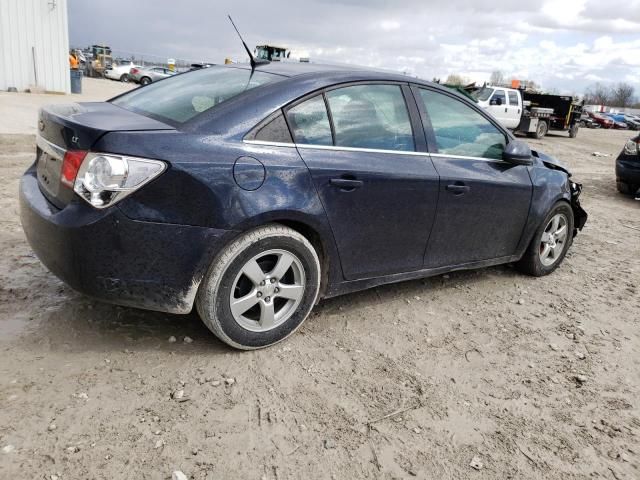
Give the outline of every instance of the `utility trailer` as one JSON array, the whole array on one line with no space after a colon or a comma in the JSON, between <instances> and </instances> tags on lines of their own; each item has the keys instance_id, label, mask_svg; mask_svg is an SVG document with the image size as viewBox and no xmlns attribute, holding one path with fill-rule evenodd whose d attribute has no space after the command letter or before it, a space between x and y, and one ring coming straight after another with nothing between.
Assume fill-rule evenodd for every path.
<instances>
[{"instance_id":1,"label":"utility trailer","mask_svg":"<svg viewBox=\"0 0 640 480\"><path fill-rule=\"evenodd\" d=\"M533 93L522 90L523 106L523 114L517 130L523 132L527 133L538 138L544 137L549 130L560 131L568 131L570 138L576 138L579 129L580 119L582 112L582 104L572 97L548 94Z\"/></svg>"}]
</instances>

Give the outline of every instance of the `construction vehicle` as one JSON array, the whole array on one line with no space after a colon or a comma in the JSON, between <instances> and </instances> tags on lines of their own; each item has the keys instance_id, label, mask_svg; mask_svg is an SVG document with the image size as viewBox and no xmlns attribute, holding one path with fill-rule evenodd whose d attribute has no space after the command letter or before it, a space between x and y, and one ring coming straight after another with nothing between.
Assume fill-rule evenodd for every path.
<instances>
[{"instance_id":1,"label":"construction vehicle","mask_svg":"<svg viewBox=\"0 0 640 480\"><path fill-rule=\"evenodd\" d=\"M112 52L110 47L105 45L93 45L87 49L89 55L86 55L92 59L86 64L86 75L92 77L104 77L104 72L113 62Z\"/></svg>"},{"instance_id":2,"label":"construction vehicle","mask_svg":"<svg viewBox=\"0 0 640 480\"><path fill-rule=\"evenodd\" d=\"M290 61L309 62L309 57L291 58L291 50L285 47L280 47L266 44L256 46L254 50L254 57L260 60L275 61Z\"/></svg>"}]
</instances>

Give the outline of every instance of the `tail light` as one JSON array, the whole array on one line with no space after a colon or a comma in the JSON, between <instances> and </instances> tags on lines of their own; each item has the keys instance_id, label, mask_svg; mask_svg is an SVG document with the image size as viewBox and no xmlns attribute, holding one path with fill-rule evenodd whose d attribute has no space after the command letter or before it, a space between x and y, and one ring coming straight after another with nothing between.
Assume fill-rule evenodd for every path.
<instances>
[{"instance_id":1,"label":"tail light","mask_svg":"<svg viewBox=\"0 0 640 480\"><path fill-rule=\"evenodd\" d=\"M129 72L130 74L134 75L140 72L139 71L137 68L131 68Z\"/></svg>"},{"instance_id":2,"label":"tail light","mask_svg":"<svg viewBox=\"0 0 640 480\"><path fill-rule=\"evenodd\" d=\"M61 183L70 188L73 188L76 177L82 163L88 152L86 151L70 150L65 152L62 165L61 174Z\"/></svg>"},{"instance_id":3,"label":"tail light","mask_svg":"<svg viewBox=\"0 0 640 480\"><path fill-rule=\"evenodd\" d=\"M166 169L167 165L161 161L117 155L89 152L82 162L75 177L74 190L77 194L95 208L105 208L116 203L137 190L161 174Z\"/></svg>"}]
</instances>

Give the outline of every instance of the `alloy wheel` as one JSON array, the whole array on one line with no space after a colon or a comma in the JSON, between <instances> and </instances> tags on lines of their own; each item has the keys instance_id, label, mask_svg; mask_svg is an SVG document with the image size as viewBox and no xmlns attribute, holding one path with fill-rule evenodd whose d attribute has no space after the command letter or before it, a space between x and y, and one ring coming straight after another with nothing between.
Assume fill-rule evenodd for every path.
<instances>
[{"instance_id":1,"label":"alloy wheel","mask_svg":"<svg viewBox=\"0 0 640 480\"><path fill-rule=\"evenodd\" d=\"M568 221L566 216L562 213L557 213L549 221L542 234L539 249L540 262L546 267L553 265L561 256L567 240L568 230Z\"/></svg>"},{"instance_id":2,"label":"alloy wheel","mask_svg":"<svg viewBox=\"0 0 640 480\"><path fill-rule=\"evenodd\" d=\"M241 327L254 332L265 332L273 329L284 323L294 314L303 298L305 286L305 273L301 261L291 252L280 249L273 249L258 254L245 263L236 277L232 286L230 297L230 309L234 319Z\"/></svg>"}]
</instances>

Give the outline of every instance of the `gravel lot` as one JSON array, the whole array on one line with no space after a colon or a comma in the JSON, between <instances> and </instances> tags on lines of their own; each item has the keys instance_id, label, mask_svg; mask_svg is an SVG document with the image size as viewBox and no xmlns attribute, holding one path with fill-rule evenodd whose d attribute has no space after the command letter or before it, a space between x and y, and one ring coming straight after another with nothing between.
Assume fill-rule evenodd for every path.
<instances>
[{"instance_id":1,"label":"gravel lot","mask_svg":"<svg viewBox=\"0 0 640 480\"><path fill-rule=\"evenodd\" d=\"M613 161L630 132L582 130L576 140L557 134L531 144L570 163L576 180L584 183L583 204L591 217L561 266L553 275L538 279L520 275L508 266L452 274L379 288L322 302L297 334L274 348L245 353L228 349L206 330L195 315L176 316L96 303L70 290L45 269L29 249L19 223L17 201L18 178L33 159L33 135L0 135L0 321L0 477L8 479L167 479L175 469L194 479L406 478L437 479L640 479L640 203L615 192ZM0 109L20 102L1 94ZM612 156L592 157L595 150Z\"/></svg>"}]
</instances>

